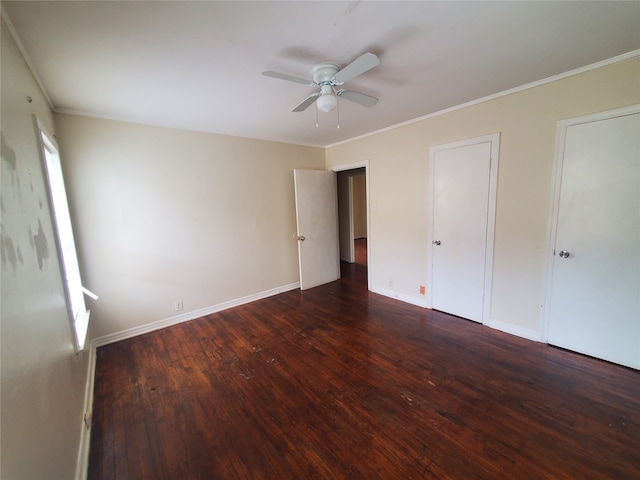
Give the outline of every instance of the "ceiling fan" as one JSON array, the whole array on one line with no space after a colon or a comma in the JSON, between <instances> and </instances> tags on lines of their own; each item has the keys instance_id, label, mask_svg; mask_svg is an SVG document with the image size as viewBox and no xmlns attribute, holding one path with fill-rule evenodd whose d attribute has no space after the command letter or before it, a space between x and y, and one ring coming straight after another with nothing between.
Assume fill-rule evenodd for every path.
<instances>
[{"instance_id":1,"label":"ceiling fan","mask_svg":"<svg viewBox=\"0 0 640 480\"><path fill-rule=\"evenodd\" d=\"M335 109L337 105L337 97L341 97L367 107L372 107L378 102L377 98L354 91L343 89L335 89L354 78L368 71L380 63L378 58L375 54L367 52L357 58L343 69L332 63L322 63L313 67L313 80L308 80L273 71L263 71L262 75L302 84L312 87L319 87L321 90L309 96L293 109L293 112L301 112L317 101L318 110L329 112Z\"/></svg>"}]
</instances>

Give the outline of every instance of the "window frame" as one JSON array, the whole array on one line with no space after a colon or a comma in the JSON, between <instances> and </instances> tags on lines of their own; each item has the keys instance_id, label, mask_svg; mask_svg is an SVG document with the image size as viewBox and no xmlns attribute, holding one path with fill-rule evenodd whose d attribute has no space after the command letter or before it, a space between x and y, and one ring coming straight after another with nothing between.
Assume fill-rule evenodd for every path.
<instances>
[{"instance_id":1,"label":"window frame","mask_svg":"<svg viewBox=\"0 0 640 480\"><path fill-rule=\"evenodd\" d=\"M59 149L54 136L50 134L38 118L34 115L34 122L40 159L43 170L48 198L48 203L54 231L62 281L65 292L65 300L67 312L73 335L75 350L79 352L84 350L87 338L90 312L86 307L84 294L89 292L82 285L75 241L64 180Z\"/></svg>"}]
</instances>

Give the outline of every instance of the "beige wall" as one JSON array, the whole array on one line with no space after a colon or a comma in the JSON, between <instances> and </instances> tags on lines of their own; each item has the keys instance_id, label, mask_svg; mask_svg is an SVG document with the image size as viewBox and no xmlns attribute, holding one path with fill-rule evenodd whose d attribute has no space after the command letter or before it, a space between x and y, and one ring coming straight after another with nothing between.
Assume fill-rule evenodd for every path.
<instances>
[{"instance_id":1,"label":"beige wall","mask_svg":"<svg viewBox=\"0 0 640 480\"><path fill-rule=\"evenodd\" d=\"M2 130L1 193L2 253L1 276L1 478L6 479L74 479L81 435L88 353L75 354L71 325L68 318L43 172L39 155L32 115L36 115L50 132L54 133L53 115L3 22L1 50L1 124Z\"/></svg>"},{"instance_id":2,"label":"beige wall","mask_svg":"<svg viewBox=\"0 0 640 480\"><path fill-rule=\"evenodd\" d=\"M426 285L427 257L427 233L430 227L431 208L428 190L428 149L432 146L497 132L501 133L491 317L493 323L513 332L534 337L538 335L543 289L543 278L556 124L558 120L629 105L640 102L640 59L636 58L471 106L327 149L327 167L370 159L370 276L373 290L382 289L420 304L419 285Z\"/></svg>"},{"instance_id":3,"label":"beige wall","mask_svg":"<svg viewBox=\"0 0 640 480\"><path fill-rule=\"evenodd\" d=\"M324 168L324 151L320 149L210 134L182 131L71 115L57 114L56 122L74 220L84 281L101 299L89 305L92 312L90 334L95 338L175 317L174 302L184 300L184 314L299 282L293 182L293 168Z\"/></svg>"}]
</instances>

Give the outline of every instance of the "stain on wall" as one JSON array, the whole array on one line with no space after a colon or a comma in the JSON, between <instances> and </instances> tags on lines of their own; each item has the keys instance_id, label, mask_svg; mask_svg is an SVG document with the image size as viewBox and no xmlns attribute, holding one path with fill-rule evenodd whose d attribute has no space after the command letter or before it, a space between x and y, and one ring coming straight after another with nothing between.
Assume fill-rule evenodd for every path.
<instances>
[{"instance_id":1,"label":"stain on wall","mask_svg":"<svg viewBox=\"0 0 640 480\"><path fill-rule=\"evenodd\" d=\"M49 245L41 223L40 219L38 219L38 230L37 234L33 236L33 241L35 248L38 261L39 270L43 270L45 264L45 260L49 259Z\"/></svg>"},{"instance_id":2,"label":"stain on wall","mask_svg":"<svg viewBox=\"0 0 640 480\"><path fill-rule=\"evenodd\" d=\"M8 263L12 268L14 276L16 275L19 257L15 247L12 239L6 234L4 226L3 225L0 236L1 244L1 257L3 270ZM21 259L22 255L20 253L20 263L22 263Z\"/></svg>"},{"instance_id":3,"label":"stain on wall","mask_svg":"<svg viewBox=\"0 0 640 480\"><path fill-rule=\"evenodd\" d=\"M29 192L22 192L19 172L17 163L18 159L15 151L9 143L8 138L0 131L0 143L1 149L3 185L1 203L3 217L8 214L8 217L22 216L23 201L28 197L32 197L36 193L33 182L31 168L27 168L26 172L29 180ZM3 268L10 266L14 276L16 276L18 267L24 264L23 252L20 247L20 235L16 236L16 232L8 231L3 220L0 236L2 243L0 249L1 259ZM37 231L34 235L30 225L27 231L27 236L31 249L35 254L40 272L44 269L51 254L48 239L39 217ZM37 199L39 210L43 210L45 203L40 195Z\"/></svg>"},{"instance_id":4,"label":"stain on wall","mask_svg":"<svg viewBox=\"0 0 640 480\"><path fill-rule=\"evenodd\" d=\"M11 207L19 197L19 190L20 184L17 169L17 158L14 150L8 143L3 132L0 132L0 155L2 159L2 173L3 183L1 209L3 214L3 218L5 218L6 210L5 195ZM0 238L1 243L0 252L3 270L9 265L15 278L17 272L18 262L22 263L22 254L16 247L16 243L3 224L1 229ZM10 183L5 180L10 178Z\"/></svg>"},{"instance_id":5,"label":"stain on wall","mask_svg":"<svg viewBox=\"0 0 640 480\"><path fill-rule=\"evenodd\" d=\"M8 163L8 164L14 172L16 171L17 161L15 153L13 149L7 143L5 138L4 133L0 132L0 144L2 160Z\"/></svg>"},{"instance_id":6,"label":"stain on wall","mask_svg":"<svg viewBox=\"0 0 640 480\"><path fill-rule=\"evenodd\" d=\"M0 132L0 155L2 159L2 165L8 169L8 173L11 179L11 184L13 188L14 194L20 191L20 182L17 170L17 158L14 149L9 145L3 132ZM7 172L3 172L4 176Z\"/></svg>"}]
</instances>

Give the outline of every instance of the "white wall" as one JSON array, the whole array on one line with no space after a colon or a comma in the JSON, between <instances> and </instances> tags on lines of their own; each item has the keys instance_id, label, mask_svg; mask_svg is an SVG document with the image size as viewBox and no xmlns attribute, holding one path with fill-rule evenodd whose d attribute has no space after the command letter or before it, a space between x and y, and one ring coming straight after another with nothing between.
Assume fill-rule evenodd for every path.
<instances>
[{"instance_id":1,"label":"white wall","mask_svg":"<svg viewBox=\"0 0 640 480\"><path fill-rule=\"evenodd\" d=\"M174 302L183 299L185 314L299 282L293 180L293 168L324 168L324 150L256 140L154 127L72 115L56 114L56 121L64 168L69 173L67 182L78 241L84 283L101 298L90 306L92 313L90 333L95 338L169 319L175 315Z\"/></svg>"},{"instance_id":2,"label":"white wall","mask_svg":"<svg viewBox=\"0 0 640 480\"><path fill-rule=\"evenodd\" d=\"M76 464L81 435L88 353L75 354L71 325L68 319L44 177L37 146L32 114L36 114L50 132L54 132L52 113L3 22L1 50L1 120L2 132L1 169L1 239L2 245L1 282L1 478L6 479L73 479L76 474Z\"/></svg>"},{"instance_id":3,"label":"white wall","mask_svg":"<svg viewBox=\"0 0 640 480\"><path fill-rule=\"evenodd\" d=\"M497 132L501 133L491 317L495 327L534 338L539 334L552 168L557 120L615 108L640 102L640 59L635 58L430 118L391 130L327 148L327 167L370 159L370 236L369 241L371 286L417 303L425 301L419 294L419 285L426 285L427 257L427 234L431 224L431 208L427 187L428 183L429 147Z\"/></svg>"}]
</instances>

